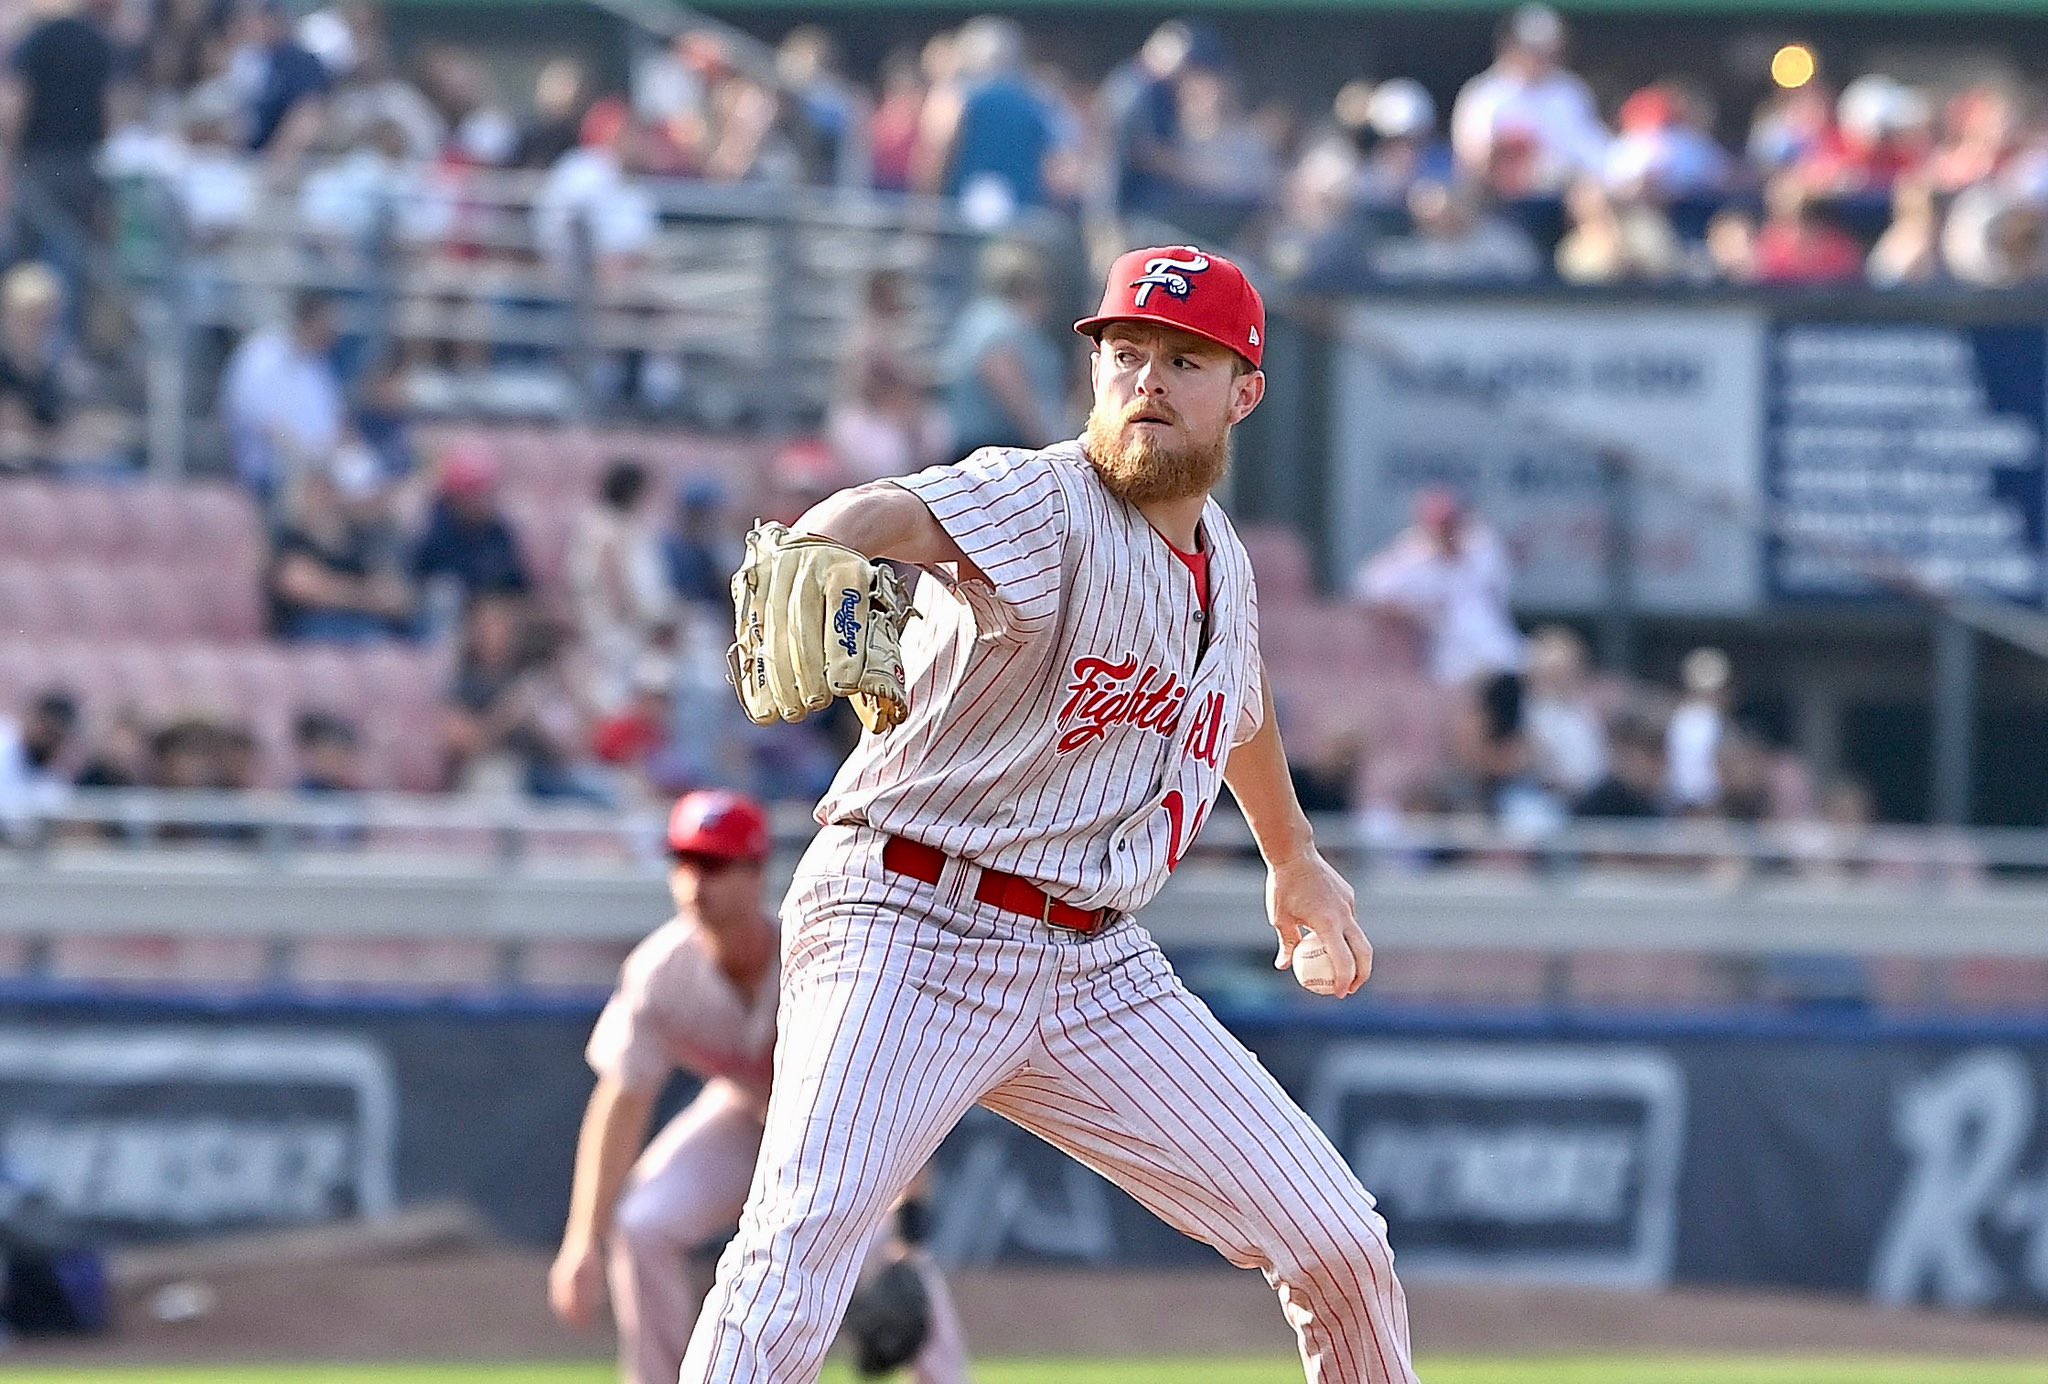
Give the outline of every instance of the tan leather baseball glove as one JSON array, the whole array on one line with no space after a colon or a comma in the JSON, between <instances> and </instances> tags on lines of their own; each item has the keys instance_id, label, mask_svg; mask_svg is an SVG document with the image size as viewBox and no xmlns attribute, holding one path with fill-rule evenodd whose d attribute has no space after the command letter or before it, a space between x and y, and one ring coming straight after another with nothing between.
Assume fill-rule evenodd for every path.
<instances>
[{"instance_id":1,"label":"tan leather baseball glove","mask_svg":"<svg viewBox=\"0 0 2048 1384\"><path fill-rule=\"evenodd\" d=\"M914 613L896 570L830 539L794 534L783 524L758 521L747 537L745 557L733 580L737 638L729 653L730 675L748 717L758 724L801 720L841 696L850 698L868 729L879 734L901 723L908 713L900 631Z\"/></svg>"}]
</instances>

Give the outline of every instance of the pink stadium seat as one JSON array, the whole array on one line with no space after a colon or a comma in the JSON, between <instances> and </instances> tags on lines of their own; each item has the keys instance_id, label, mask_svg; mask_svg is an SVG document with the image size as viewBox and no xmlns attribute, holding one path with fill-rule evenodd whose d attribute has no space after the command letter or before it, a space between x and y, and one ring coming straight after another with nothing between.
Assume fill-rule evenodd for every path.
<instances>
[{"instance_id":1,"label":"pink stadium seat","mask_svg":"<svg viewBox=\"0 0 2048 1384\"><path fill-rule=\"evenodd\" d=\"M239 490L224 486L191 487L184 500L194 552L217 556L230 552L245 553L259 549L262 543L263 525L252 500Z\"/></svg>"},{"instance_id":2,"label":"pink stadium seat","mask_svg":"<svg viewBox=\"0 0 2048 1384\"><path fill-rule=\"evenodd\" d=\"M124 498L126 487L84 484L65 487L60 493L67 537L67 555L75 559L88 557L119 561L130 559L134 543L134 530Z\"/></svg>"},{"instance_id":3,"label":"pink stadium seat","mask_svg":"<svg viewBox=\"0 0 2048 1384\"><path fill-rule=\"evenodd\" d=\"M17 562L0 563L0 637L17 638L48 633L52 619L43 572L35 563Z\"/></svg>"},{"instance_id":4,"label":"pink stadium seat","mask_svg":"<svg viewBox=\"0 0 2048 1384\"><path fill-rule=\"evenodd\" d=\"M1262 602L1312 599L1314 595L1313 563L1308 548L1294 530L1283 525L1260 524L1248 526L1239 533L1252 564Z\"/></svg>"},{"instance_id":5,"label":"pink stadium seat","mask_svg":"<svg viewBox=\"0 0 2048 1384\"><path fill-rule=\"evenodd\" d=\"M63 553L69 540L67 517L55 486L34 481L0 481L0 556L15 559L46 558Z\"/></svg>"},{"instance_id":6,"label":"pink stadium seat","mask_svg":"<svg viewBox=\"0 0 2048 1384\"><path fill-rule=\"evenodd\" d=\"M145 485L120 488L114 492L117 503L125 510L124 521L129 533L130 560L169 564L187 562L201 551L194 537L188 498L192 487Z\"/></svg>"}]
</instances>

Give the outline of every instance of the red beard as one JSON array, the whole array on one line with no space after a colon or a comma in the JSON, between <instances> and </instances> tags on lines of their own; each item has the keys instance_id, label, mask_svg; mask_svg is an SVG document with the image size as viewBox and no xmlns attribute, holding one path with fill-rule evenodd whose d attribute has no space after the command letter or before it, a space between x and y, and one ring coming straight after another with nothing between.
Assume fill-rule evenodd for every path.
<instances>
[{"instance_id":1,"label":"red beard","mask_svg":"<svg viewBox=\"0 0 2048 1384\"><path fill-rule=\"evenodd\" d=\"M1211 439L1180 445L1165 445L1148 430L1132 430L1126 425L1146 408L1138 403L1113 413L1098 404L1088 419L1083 449L1108 490L1122 500L1135 504L1178 500L1211 493L1226 473L1229 460L1228 428Z\"/></svg>"}]
</instances>

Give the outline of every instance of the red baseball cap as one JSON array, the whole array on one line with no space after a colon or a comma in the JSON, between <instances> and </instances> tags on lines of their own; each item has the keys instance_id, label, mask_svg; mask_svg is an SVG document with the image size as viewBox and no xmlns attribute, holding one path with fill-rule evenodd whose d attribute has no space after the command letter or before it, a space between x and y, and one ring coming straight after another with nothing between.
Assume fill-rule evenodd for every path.
<instances>
[{"instance_id":1,"label":"red baseball cap","mask_svg":"<svg viewBox=\"0 0 2048 1384\"><path fill-rule=\"evenodd\" d=\"M746 796L723 790L700 790L686 794L676 802L669 819L667 839L670 852L706 856L728 861L759 861L768 858L771 846L768 817L761 805Z\"/></svg>"},{"instance_id":2,"label":"red baseball cap","mask_svg":"<svg viewBox=\"0 0 2048 1384\"><path fill-rule=\"evenodd\" d=\"M1104 328L1117 322L1150 322L1178 329L1211 341L1241 355L1257 369L1262 363L1266 324L1263 300L1242 271L1227 258L1188 245L1137 249L1124 254L1111 266L1099 312L1073 324L1077 332L1097 339Z\"/></svg>"}]
</instances>

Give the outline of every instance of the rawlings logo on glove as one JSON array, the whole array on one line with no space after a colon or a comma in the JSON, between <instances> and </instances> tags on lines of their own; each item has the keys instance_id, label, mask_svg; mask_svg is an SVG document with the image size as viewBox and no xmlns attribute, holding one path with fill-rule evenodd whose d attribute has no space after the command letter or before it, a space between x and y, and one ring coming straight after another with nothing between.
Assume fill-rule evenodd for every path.
<instances>
[{"instance_id":1,"label":"rawlings logo on glove","mask_svg":"<svg viewBox=\"0 0 2048 1384\"><path fill-rule=\"evenodd\" d=\"M914 613L896 571L830 539L793 533L782 524L763 522L748 534L745 559L733 580L737 638L729 653L730 676L748 717L758 724L801 720L841 696L850 698L868 729L879 734L901 723L908 711L900 644L902 626Z\"/></svg>"}]
</instances>

